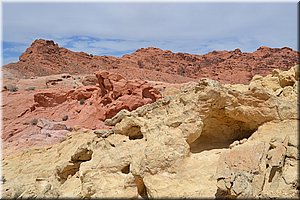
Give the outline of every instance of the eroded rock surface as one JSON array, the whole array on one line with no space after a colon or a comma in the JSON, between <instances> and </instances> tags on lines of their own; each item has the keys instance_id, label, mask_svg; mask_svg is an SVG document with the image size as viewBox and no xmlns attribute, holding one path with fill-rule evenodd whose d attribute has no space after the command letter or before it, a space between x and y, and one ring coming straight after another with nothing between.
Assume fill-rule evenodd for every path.
<instances>
[{"instance_id":1,"label":"eroded rock surface","mask_svg":"<svg viewBox=\"0 0 300 200\"><path fill-rule=\"evenodd\" d=\"M97 81L97 85L80 85L81 77L73 77L67 74L58 76L65 80L57 84L51 85L47 88L40 88L29 90L23 89L16 92L4 91L4 131L2 137L4 140L4 148L9 147L16 149L20 149L35 145L42 146L52 144L61 140L53 139L56 137L50 137L44 138L44 136L34 122L41 119L47 119L58 123L62 122L70 127L80 126L82 128L96 129L107 128L103 122L105 119L113 117L116 113L123 109L131 111L143 105L154 102L161 97L161 93L147 82L138 80L128 80L121 76L107 71L98 71L94 76ZM55 135L61 139L65 137L64 131L59 131ZM48 80L56 80L56 78L48 78L44 79L44 84ZM74 83L69 82L73 79ZM52 135L51 133L46 135Z\"/></svg>"},{"instance_id":2,"label":"eroded rock surface","mask_svg":"<svg viewBox=\"0 0 300 200\"><path fill-rule=\"evenodd\" d=\"M256 78L248 85L224 85L209 79L203 79L196 83L190 83L181 88L180 93L168 96L153 103L142 106L131 112L122 110L112 118L104 122L112 127L112 131L79 131L71 135L62 143L43 149L28 150L20 155L6 157L3 163L3 173L6 181L3 185L4 197L57 197L110 198L115 197L138 198L188 197L213 198L223 197L227 198L282 197L297 198L299 181L297 177L298 157L298 146L297 133L298 129L297 96L297 80L294 67L287 72L276 71L270 77L280 77L289 84L281 84L280 81L262 85L260 83L265 82L269 83L270 76L260 78L258 84ZM99 73L98 77L103 85L99 91L102 97L113 97L114 85L105 80L107 73ZM290 91L278 94L273 88Z\"/></svg>"},{"instance_id":3,"label":"eroded rock surface","mask_svg":"<svg viewBox=\"0 0 300 200\"><path fill-rule=\"evenodd\" d=\"M270 122L263 125L249 138L246 144L240 145L225 153L221 156L218 162L218 166L216 175L218 188L217 197L230 198L254 198L267 198L265 197L273 198L277 197L281 198L292 197L296 198L298 194L299 181L297 175L297 163L299 159L297 153L299 149L297 130L297 121L293 120L286 120L278 123Z\"/></svg>"}]
</instances>

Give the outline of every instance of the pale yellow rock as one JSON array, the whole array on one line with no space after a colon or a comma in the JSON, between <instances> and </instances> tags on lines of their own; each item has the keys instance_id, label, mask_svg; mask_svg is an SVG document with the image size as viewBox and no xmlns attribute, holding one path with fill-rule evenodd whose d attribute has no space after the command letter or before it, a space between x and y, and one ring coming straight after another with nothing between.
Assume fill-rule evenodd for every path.
<instances>
[{"instance_id":1,"label":"pale yellow rock","mask_svg":"<svg viewBox=\"0 0 300 200\"><path fill-rule=\"evenodd\" d=\"M254 76L251 81L249 85L249 90L253 91L258 90L262 90L267 93L275 95L278 95L278 91L280 91L280 89L284 88L287 86L291 86L293 87L296 83L297 85L298 75L298 66L293 66L290 70L286 71L282 71L277 69L274 69L271 75L268 75L264 77L257 75Z\"/></svg>"},{"instance_id":2,"label":"pale yellow rock","mask_svg":"<svg viewBox=\"0 0 300 200\"><path fill-rule=\"evenodd\" d=\"M165 96L163 97L175 95L179 93L180 91L180 89L172 87L168 88L167 87L164 91L163 95Z\"/></svg>"},{"instance_id":3,"label":"pale yellow rock","mask_svg":"<svg viewBox=\"0 0 300 200\"><path fill-rule=\"evenodd\" d=\"M279 82L281 87L291 86L296 82L296 78L295 75L296 77L295 67L293 67L287 71L282 71L278 69L273 70L272 75L273 77L277 77L279 78Z\"/></svg>"},{"instance_id":4,"label":"pale yellow rock","mask_svg":"<svg viewBox=\"0 0 300 200\"><path fill-rule=\"evenodd\" d=\"M298 131L297 120L285 120L287 121L275 122L270 122L263 125L244 143L233 149L222 154L218 162L218 166L216 174L218 181L218 188L224 192L218 197L222 197L257 198L260 196L269 197L277 197L284 198L288 197L293 198L297 198L297 190L295 187L298 183L297 171L295 167L298 158L291 152L288 153L288 149L296 149L295 144L298 148ZM230 187L224 187L224 185L228 185Z\"/></svg>"}]
</instances>

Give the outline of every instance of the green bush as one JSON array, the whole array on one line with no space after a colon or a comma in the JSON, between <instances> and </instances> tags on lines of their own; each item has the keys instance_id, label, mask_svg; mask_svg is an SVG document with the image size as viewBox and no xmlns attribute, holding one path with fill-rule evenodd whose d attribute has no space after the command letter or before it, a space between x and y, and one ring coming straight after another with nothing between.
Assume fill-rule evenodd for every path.
<instances>
[{"instance_id":1,"label":"green bush","mask_svg":"<svg viewBox=\"0 0 300 200\"><path fill-rule=\"evenodd\" d=\"M25 90L27 91L34 90L37 88L33 86L29 87Z\"/></svg>"},{"instance_id":2,"label":"green bush","mask_svg":"<svg viewBox=\"0 0 300 200\"><path fill-rule=\"evenodd\" d=\"M35 117L33 120L32 118L31 125L37 125L38 121Z\"/></svg>"},{"instance_id":3,"label":"green bush","mask_svg":"<svg viewBox=\"0 0 300 200\"><path fill-rule=\"evenodd\" d=\"M18 87L16 86L12 86L8 87L8 90L11 92L17 92L18 91Z\"/></svg>"},{"instance_id":4,"label":"green bush","mask_svg":"<svg viewBox=\"0 0 300 200\"><path fill-rule=\"evenodd\" d=\"M65 115L62 119L63 121L67 121L69 117L67 116L69 115Z\"/></svg>"},{"instance_id":5,"label":"green bush","mask_svg":"<svg viewBox=\"0 0 300 200\"><path fill-rule=\"evenodd\" d=\"M80 101L80 105L83 105L85 103L85 99L80 99L79 103Z\"/></svg>"}]
</instances>

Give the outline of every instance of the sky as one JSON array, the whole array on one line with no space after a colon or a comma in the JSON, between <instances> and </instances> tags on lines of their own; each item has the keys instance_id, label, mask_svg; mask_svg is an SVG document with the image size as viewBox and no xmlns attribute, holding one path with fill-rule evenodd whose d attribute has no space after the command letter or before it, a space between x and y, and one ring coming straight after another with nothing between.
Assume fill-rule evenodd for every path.
<instances>
[{"instance_id":1,"label":"sky","mask_svg":"<svg viewBox=\"0 0 300 200\"><path fill-rule=\"evenodd\" d=\"M196 54L203 54L215 50L232 50L239 48L244 52L251 52L262 46L267 46L277 48L287 46L297 51L297 2L280 3L276 2L260 3L249 3L227 2L217 3L199 2L181 3L177 2L169 3L165 2L153 3L140 2L114 3L97 2L87 3L72 2L68 3L16 3L4 2L2 6L2 30L3 64L17 62L20 55L37 38L54 40L58 45L78 52L82 51L90 54L120 56L131 53L140 48L147 47L155 47L176 52L184 52Z\"/></svg>"}]
</instances>

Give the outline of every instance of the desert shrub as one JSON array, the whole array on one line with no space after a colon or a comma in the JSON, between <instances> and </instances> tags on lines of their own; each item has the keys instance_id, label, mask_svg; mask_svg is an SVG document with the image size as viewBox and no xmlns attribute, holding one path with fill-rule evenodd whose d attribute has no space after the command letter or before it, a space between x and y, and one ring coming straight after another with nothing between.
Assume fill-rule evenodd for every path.
<instances>
[{"instance_id":1,"label":"desert shrub","mask_svg":"<svg viewBox=\"0 0 300 200\"><path fill-rule=\"evenodd\" d=\"M69 117L67 116L69 115L65 115L62 119L63 121L67 121Z\"/></svg>"},{"instance_id":2,"label":"desert shrub","mask_svg":"<svg viewBox=\"0 0 300 200\"><path fill-rule=\"evenodd\" d=\"M144 68L144 64L143 63L141 60L138 60L137 65L138 63L139 68Z\"/></svg>"},{"instance_id":3,"label":"desert shrub","mask_svg":"<svg viewBox=\"0 0 300 200\"><path fill-rule=\"evenodd\" d=\"M186 74L186 69L185 68L181 66L178 71L178 74L182 76L185 76Z\"/></svg>"},{"instance_id":4,"label":"desert shrub","mask_svg":"<svg viewBox=\"0 0 300 200\"><path fill-rule=\"evenodd\" d=\"M14 86L9 86L8 89L10 92L17 92L18 91L18 87L13 85Z\"/></svg>"},{"instance_id":5,"label":"desert shrub","mask_svg":"<svg viewBox=\"0 0 300 200\"><path fill-rule=\"evenodd\" d=\"M80 99L79 103L80 101L80 105L83 105L85 103L85 99L83 98L84 99Z\"/></svg>"},{"instance_id":6,"label":"desert shrub","mask_svg":"<svg viewBox=\"0 0 300 200\"><path fill-rule=\"evenodd\" d=\"M31 86L27 88L26 91L35 90L37 88L33 86Z\"/></svg>"},{"instance_id":7,"label":"desert shrub","mask_svg":"<svg viewBox=\"0 0 300 200\"><path fill-rule=\"evenodd\" d=\"M37 125L38 121L35 117L34 119L31 120L31 125Z\"/></svg>"}]
</instances>

